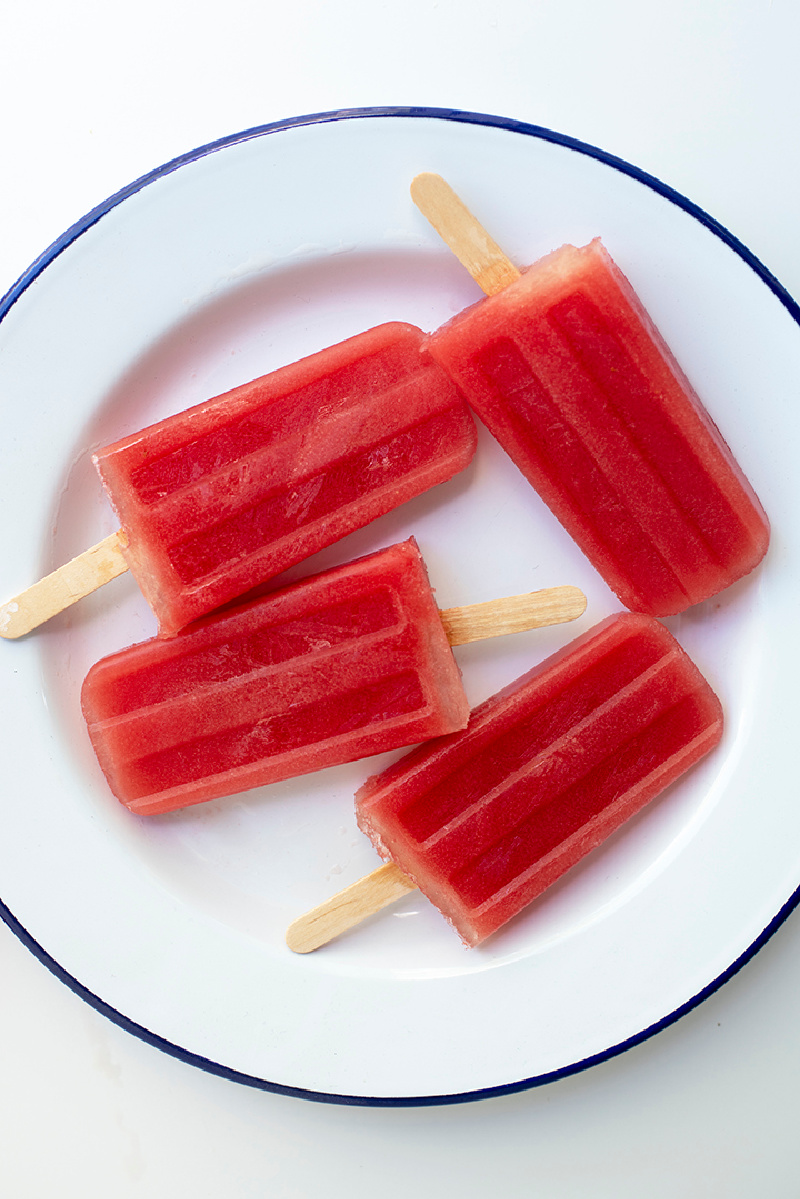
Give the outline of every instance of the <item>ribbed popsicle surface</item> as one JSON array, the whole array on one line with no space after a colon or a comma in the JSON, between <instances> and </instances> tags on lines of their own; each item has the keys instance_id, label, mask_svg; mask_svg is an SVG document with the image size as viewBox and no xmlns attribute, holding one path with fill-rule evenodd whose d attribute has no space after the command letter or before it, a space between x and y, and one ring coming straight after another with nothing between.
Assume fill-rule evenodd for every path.
<instances>
[{"instance_id":1,"label":"ribbed popsicle surface","mask_svg":"<svg viewBox=\"0 0 800 1199\"><path fill-rule=\"evenodd\" d=\"M95 462L130 543L125 555L165 634L171 633L463 469L475 453L475 426L460 394L441 368L422 351L422 333L412 326L394 322L379 327L245 385L122 440L96 455Z\"/></svg>"},{"instance_id":2,"label":"ribbed popsicle surface","mask_svg":"<svg viewBox=\"0 0 800 1199\"><path fill-rule=\"evenodd\" d=\"M157 639L107 657L93 667L83 685L82 703L92 743L114 793L132 810L143 813L161 812L426 739L464 726L468 716L467 702L416 544L410 540L204 621L168 640Z\"/></svg>"},{"instance_id":3,"label":"ribbed popsicle surface","mask_svg":"<svg viewBox=\"0 0 800 1199\"><path fill-rule=\"evenodd\" d=\"M431 338L431 351L459 383L472 406L626 606L655 615L673 614L712 596L754 568L767 549L769 531L766 517L747 480L630 286L597 241L582 249L564 247L524 273L519 281L456 318Z\"/></svg>"},{"instance_id":4,"label":"ribbed popsicle surface","mask_svg":"<svg viewBox=\"0 0 800 1199\"><path fill-rule=\"evenodd\" d=\"M710 686L668 631L648 616L624 614L607 621L473 712L467 729L413 752L366 784L357 797L358 822L383 853L393 858L447 916L468 944L476 944L495 931L718 742L722 730L721 708Z\"/></svg>"}]
</instances>

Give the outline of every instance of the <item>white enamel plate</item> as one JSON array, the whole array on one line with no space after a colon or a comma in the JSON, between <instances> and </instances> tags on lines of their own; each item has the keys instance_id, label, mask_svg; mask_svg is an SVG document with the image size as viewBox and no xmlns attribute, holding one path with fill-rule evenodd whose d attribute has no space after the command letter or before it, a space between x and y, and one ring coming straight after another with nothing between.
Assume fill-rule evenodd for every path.
<instances>
[{"instance_id":1,"label":"white enamel plate","mask_svg":"<svg viewBox=\"0 0 800 1199\"><path fill-rule=\"evenodd\" d=\"M613 1054L675 1019L732 973L794 904L800 882L800 806L796 801L791 703L800 657L795 609L800 587L800 480L794 460L799 428L800 331L794 303L737 242L691 204L623 162L545 130L471 114L421 110L368 110L305 118L247 132L172 162L102 205L45 253L0 305L0 383L4 434L0 448L0 599L10 596L116 527L89 460L99 445L384 320L407 320L431 330L480 295L410 201L409 182L422 169L444 174L518 265L568 241L579 245L599 234L643 299L750 477L773 522L773 546L759 571L717 599L667 622L722 697L728 727L720 749L480 950L466 950L423 897L413 895L314 955L294 956L283 943L292 919L378 864L354 820L352 793L386 758L353 764L160 818L135 819L111 798L89 746L79 709L80 681L95 659L154 633L156 624L131 577L125 575L23 641L0 643L3 766L0 890L6 922L70 987L136 1035L196 1065L263 1088L342 1102L402 1103L452 1101L541 1083ZM482 433L476 461L462 475L304 563L298 576L415 534L442 607L563 583L581 585L590 603L580 622L456 650L470 699L476 703L619 606L491 438Z\"/></svg>"}]
</instances>

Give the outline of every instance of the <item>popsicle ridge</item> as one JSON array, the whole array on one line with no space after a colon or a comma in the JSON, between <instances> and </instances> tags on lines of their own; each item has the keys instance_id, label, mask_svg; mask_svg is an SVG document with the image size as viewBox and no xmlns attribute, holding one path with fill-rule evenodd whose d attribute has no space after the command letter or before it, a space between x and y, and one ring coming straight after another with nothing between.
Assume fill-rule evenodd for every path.
<instances>
[{"instance_id":1,"label":"popsicle ridge","mask_svg":"<svg viewBox=\"0 0 800 1199\"><path fill-rule=\"evenodd\" d=\"M304 372L295 365L283 368L279 388L271 387L272 398L267 408L261 404L267 385L264 376L227 393L227 413L212 400L183 413L188 423L194 416L207 417L213 405L212 420L203 420L203 427L187 444L176 423L161 427L158 450L145 445L146 455L131 471L131 484L143 504L153 503L182 489L191 489L199 477L207 477L289 438L306 435L320 419L327 422L358 410L362 393L369 388L378 391L388 389L421 369L417 338L401 337L406 328L398 323L386 328L402 334L393 340L381 338L382 353L368 351L363 358L343 364L326 375L317 375L312 381L293 386L293 379L304 379ZM144 431L130 440L136 443L143 435Z\"/></svg>"},{"instance_id":2,"label":"popsicle ridge","mask_svg":"<svg viewBox=\"0 0 800 1199\"><path fill-rule=\"evenodd\" d=\"M207 706L203 722L210 729L215 715L221 726L201 737L192 735L193 723L170 718L171 729L166 744L141 756L133 755L125 762L127 803L131 810L148 813L164 810L169 801L194 794L191 802L241 790L295 774L295 755L303 751L322 765L340 761L336 751L344 738L360 736L368 754L370 730L378 725L382 734L414 716L419 724L433 717L433 706L424 692L416 670L387 675L376 662L372 667L378 677L361 679L357 688L330 693L325 687L308 702L270 713L269 708L276 698L268 680L250 680L245 704L243 693L224 696L214 712ZM203 776L203 791L186 789L187 771ZM238 719L231 720L231 708L239 701ZM121 737L116 739L117 752L124 748ZM107 725L103 731L108 736L113 730ZM136 731L135 742L139 745L141 735ZM214 794L204 794L213 786ZM269 773L264 763L270 761Z\"/></svg>"},{"instance_id":3,"label":"popsicle ridge","mask_svg":"<svg viewBox=\"0 0 800 1199\"><path fill-rule=\"evenodd\" d=\"M290 478L283 480L266 453L248 463L247 485L255 500L195 533L191 530L193 512L187 512L176 495L166 502L170 524L180 518L189 531L176 539L167 551L168 560L183 585L208 587L212 579L240 559L251 569L250 559L257 556L265 565L265 577L271 577L293 561L300 543L309 553L327 541L338 527L350 528L353 511L359 511L359 519L373 509L378 516L385 510L384 497L413 471L423 491L426 472L438 476L452 424L452 411L435 415L392 435L383 429L381 442L356 453L348 453L336 465L306 476L294 465ZM266 493L261 499L254 478L263 477ZM231 480L225 479L223 486L231 490Z\"/></svg>"},{"instance_id":4,"label":"popsicle ridge","mask_svg":"<svg viewBox=\"0 0 800 1199\"><path fill-rule=\"evenodd\" d=\"M320 660L343 652L348 645L378 640L375 635L397 632L405 623L391 589L378 585L369 593L349 597L321 608L312 607L293 616L256 626L253 632L245 611L225 626L229 633L196 640L196 648L187 650L184 639L169 643L156 660L143 650L137 663L135 650L128 651L130 668L124 677L117 678L104 696L105 720L111 720L134 711L147 710L216 688L228 688L234 680L251 680L287 663L311 655Z\"/></svg>"},{"instance_id":5,"label":"popsicle ridge","mask_svg":"<svg viewBox=\"0 0 800 1199\"><path fill-rule=\"evenodd\" d=\"M461 852L464 862L449 877L450 886L476 906L479 915L526 887L528 894L539 894L554 854L568 854L577 837L584 843L583 853L599 841L591 836L591 825L602 817L616 822L618 804L635 809L650 780L642 777L642 759L650 757L659 763L683 748L683 732L694 701L694 690L679 690L675 698L674 663L667 658L562 734L548 751L540 753L526 768L520 768L485 797L485 819L477 830L469 825L477 810L472 808L424 843L434 859L451 860ZM579 739L590 748L569 761L569 766L560 777L553 769L554 759L568 759L571 748ZM652 708L646 717L641 716L642 705ZM634 801L628 796L631 786L636 788ZM693 737L688 752L694 751Z\"/></svg>"},{"instance_id":6,"label":"popsicle ridge","mask_svg":"<svg viewBox=\"0 0 800 1199\"><path fill-rule=\"evenodd\" d=\"M463 898L475 905L476 919L488 919L508 905L526 904L541 893L569 867L601 843L663 788L664 766L658 766L648 778L639 781L639 755L651 748L663 753L670 762L669 770L681 769L681 757L689 764L714 745L707 731L685 739L703 717L702 698L688 694L681 703L668 707L639 734L620 746L618 757L607 757L590 772L554 798L526 822L522 822L451 877L450 882ZM524 841L537 846L538 858L534 861L517 847ZM582 806L574 800L578 792L583 799L591 791L596 802ZM511 881L505 881L510 862L518 872Z\"/></svg>"}]
</instances>

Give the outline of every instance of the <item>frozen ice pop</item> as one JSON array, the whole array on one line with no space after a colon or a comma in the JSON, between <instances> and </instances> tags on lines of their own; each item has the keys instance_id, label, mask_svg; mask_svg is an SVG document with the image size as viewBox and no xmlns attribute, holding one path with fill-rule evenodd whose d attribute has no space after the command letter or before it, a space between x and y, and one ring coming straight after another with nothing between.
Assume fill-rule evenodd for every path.
<instances>
[{"instance_id":1,"label":"frozen ice pop","mask_svg":"<svg viewBox=\"0 0 800 1199\"><path fill-rule=\"evenodd\" d=\"M470 711L450 644L470 639L458 623L469 608L438 613L419 548L413 538L200 621L169 639L156 638L106 657L91 668L83 684L82 706L92 744L113 793L134 813L161 813L428 739L465 726ZM517 618L512 600L511 626L475 632L476 637L575 618L585 609L585 597L575 588L558 588L528 596L527 618Z\"/></svg>"},{"instance_id":2,"label":"frozen ice pop","mask_svg":"<svg viewBox=\"0 0 800 1199\"><path fill-rule=\"evenodd\" d=\"M18 637L129 566L157 617L161 635L169 635L413 497L446 480L467 466L475 451L476 433L472 416L454 384L425 351L423 334L414 326L398 322L381 325L160 422L99 451L94 460L123 530L0 608L0 636ZM106 573L94 579L96 561Z\"/></svg>"},{"instance_id":3,"label":"frozen ice pop","mask_svg":"<svg viewBox=\"0 0 800 1199\"><path fill-rule=\"evenodd\" d=\"M413 198L489 294L432 335L429 351L455 380L479 416L627 608L656 615L674 614L711 597L754 569L766 552L770 530L764 511L728 447L630 285L598 239L581 248L564 246L520 274L506 259L506 273L498 274L502 253L492 241L487 251L475 220L439 177L424 175L414 182ZM492 273L478 273L485 260L491 263Z\"/></svg>"},{"instance_id":4,"label":"frozen ice pop","mask_svg":"<svg viewBox=\"0 0 800 1199\"><path fill-rule=\"evenodd\" d=\"M716 745L722 735L722 709L709 684L663 624L645 614L622 613L601 623L474 710L467 728L420 746L365 783L356 796L357 822L389 864L375 874L387 897L370 908L367 885L374 875L361 882L360 906L351 902L342 925L331 921L337 898L297 922L288 936L290 947L305 953L415 884L437 906L469 946L477 945L501 927Z\"/></svg>"}]
</instances>

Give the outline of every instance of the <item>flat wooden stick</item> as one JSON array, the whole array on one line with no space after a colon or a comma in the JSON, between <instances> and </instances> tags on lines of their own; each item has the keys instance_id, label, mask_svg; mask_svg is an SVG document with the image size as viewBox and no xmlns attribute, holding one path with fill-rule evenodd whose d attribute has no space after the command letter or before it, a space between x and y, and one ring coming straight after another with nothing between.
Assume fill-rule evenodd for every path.
<instances>
[{"instance_id":1,"label":"flat wooden stick","mask_svg":"<svg viewBox=\"0 0 800 1199\"><path fill-rule=\"evenodd\" d=\"M492 295L502 290L520 276L519 271L443 178L437 174L425 172L416 176L411 185L411 195L414 202L476 282L487 295Z\"/></svg>"},{"instance_id":2,"label":"flat wooden stick","mask_svg":"<svg viewBox=\"0 0 800 1199\"><path fill-rule=\"evenodd\" d=\"M121 550L128 544L124 533L120 529L42 579L12 599L0 606L0 636L9 639L20 638L129 568Z\"/></svg>"},{"instance_id":3,"label":"flat wooden stick","mask_svg":"<svg viewBox=\"0 0 800 1199\"><path fill-rule=\"evenodd\" d=\"M387 863L343 890L292 923L286 933L286 943L295 953L308 953L320 947L416 888L415 884L393 863Z\"/></svg>"},{"instance_id":4,"label":"flat wooden stick","mask_svg":"<svg viewBox=\"0 0 800 1199\"><path fill-rule=\"evenodd\" d=\"M564 585L524 594L472 605L441 610L440 614L450 645L454 646L544 626L572 621L582 615L586 608L587 602L585 595L578 587Z\"/></svg>"}]
</instances>

